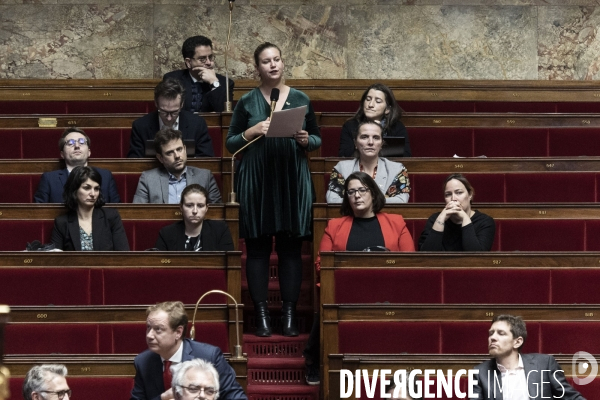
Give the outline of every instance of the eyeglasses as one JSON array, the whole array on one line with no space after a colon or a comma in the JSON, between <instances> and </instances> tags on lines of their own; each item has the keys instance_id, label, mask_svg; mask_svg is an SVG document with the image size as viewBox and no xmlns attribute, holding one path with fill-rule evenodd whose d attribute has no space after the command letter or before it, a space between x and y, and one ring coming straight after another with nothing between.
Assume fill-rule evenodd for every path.
<instances>
[{"instance_id":1,"label":"eyeglasses","mask_svg":"<svg viewBox=\"0 0 600 400\"><path fill-rule=\"evenodd\" d=\"M176 117L178 116L181 110L182 109L177 109L179 110L169 112L164 110L158 109L158 113L162 116L167 117L167 116Z\"/></svg>"},{"instance_id":2,"label":"eyeglasses","mask_svg":"<svg viewBox=\"0 0 600 400\"><path fill-rule=\"evenodd\" d=\"M41 393L45 393L56 394L59 400L65 399L64 398L66 394L71 400L72 390L68 389L69 390L55 391L40 391Z\"/></svg>"},{"instance_id":3,"label":"eyeglasses","mask_svg":"<svg viewBox=\"0 0 600 400\"><path fill-rule=\"evenodd\" d=\"M217 390L213 387L190 386L188 386L188 387L180 385L176 385L187 390L190 394L195 395L199 394L202 391L204 391L205 395L210 396L214 396L217 392Z\"/></svg>"},{"instance_id":4,"label":"eyeglasses","mask_svg":"<svg viewBox=\"0 0 600 400\"><path fill-rule=\"evenodd\" d=\"M208 56L203 56L196 58L192 58L192 59L204 64L208 61L212 62L215 60L215 56L216 55L212 54Z\"/></svg>"},{"instance_id":5,"label":"eyeglasses","mask_svg":"<svg viewBox=\"0 0 600 400\"><path fill-rule=\"evenodd\" d=\"M65 145L71 147L75 146L76 142L77 143L81 146L87 145L87 140L84 138L81 138L77 139L70 139L65 142Z\"/></svg>"},{"instance_id":6,"label":"eyeglasses","mask_svg":"<svg viewBox=\"0 0 600 400\"><path fill-rule=\"evenodd\" d=\"M361 187L357 189L348 189L347 192L348 195L351 196L355 195L358 192L361 196L365 194L369 191L369 189L365 187Z\"/></svg>"}]
</instances>

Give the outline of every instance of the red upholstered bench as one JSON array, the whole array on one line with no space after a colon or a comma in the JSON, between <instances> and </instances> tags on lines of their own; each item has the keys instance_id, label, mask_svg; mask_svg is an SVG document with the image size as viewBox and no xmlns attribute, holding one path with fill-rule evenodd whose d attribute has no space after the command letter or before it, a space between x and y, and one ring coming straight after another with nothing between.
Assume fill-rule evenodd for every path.
<instances>
[{"instance_id":1,"label":"red upholstered bench","mask_svg":"<svg viewBox=\"0 0 600 400\"><path fill-rule=\"evenodd\" d=\"M29 323L7 324L5 335L5 354L50 354L54 353L69 354L137 354L147 349L145 338L146 327L145 322L133 323L124 323L113 322L109 323L72 323L66 324L44 323ZM196 340L208 343L217 346L224 352L229 352L228 329L228 321L196 323ZM43 336L45 340L38 340Z\"/></svg>"},{"instance_id":2,"label":"red upholstered bench","mask_svg":"<svg viewBox=\"0 0 600 400\"><path fill-rule=\"evenodd\" d=\"M213 269L195 268L191 266L187 268L134 268L73 268L69 267L61 268L50 267L32 268L11 268L5 267L0 270L2 277L0 281L0 302L14 306L19 305L90 305L151 304L176 298L187 304L194 304L202 293L215 289L227 291L227 271L223 269ZM207 297L206 302L214 304L224 304L226 300L224 296L212 295ZM22 282L28 282L25 290ZM24 254L24 259L28 256Z\"/></svg>"},{"instance_id":3,"label":"red upholstered bench","mask_svg":"<svg viewBox=\"0 0 600 400\"><path fill-rule=\"evenodd\" d=\"M124 399L129 398L134 383L133 377L111 376L103 376L99 377L89 376L74 376L68 375L67 380L69 386L73 392L73 397L82 399L91 400ZM13 399L21 398L21 394L24 378L20 377L11 377L9 386Z\"/></svg>"},{"instance_id":4,"label":"red upholstered bench","mask_svg":"<svg viewBox=\"0 0 600 400\"><path fill-rule=\"evenodd\" d=\"M469 157L478 156L482 154L474 154L473 143L473 129L467 128L450 128L446 127L442 128L424 127L411 127L407 129L410 135L411 149L413 157L453 157L455 154L462 157Z\"/></svg>"},{"instance_id":5,"label":"red upholstered bench","mask_svg":"<svg viewBox=\"0 0 600 400\"><path fill-rule=\"evenodd\" d=\"M462 322L364 321L339 321L338 326L339 353L383 354L396 353L405 353L474 354L486 353L489 322ZM572 354L578 351L586 351L592 354L597 354L600 348L597 338L600 331L600 321L576 322L541 322L527 322L528 337L523 351L556 354ZM366 342L365 337L370 338ZM567 336L570 340L564 340Z\"/></svg>"}]
</instances>

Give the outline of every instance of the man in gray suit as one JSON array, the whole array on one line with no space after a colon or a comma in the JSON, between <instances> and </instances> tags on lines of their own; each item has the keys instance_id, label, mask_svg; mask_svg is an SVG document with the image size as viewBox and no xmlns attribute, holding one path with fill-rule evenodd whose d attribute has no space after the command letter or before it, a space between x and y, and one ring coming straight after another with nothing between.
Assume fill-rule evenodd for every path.
<instances>
[{"instance_id":1,"label":"man in gray suit","mask_svg":"<svg viewBox=\"0 0 600 400\"><path fill-rule=\"evenodd\" d=\"M586 400L567 381L563 371L553 356L542 354L521 354L520 351L527 337L526 324L521 318L510 315L498 315L493 319L488 338L488 351L493 358L480 364L474 368L478 371L477 384L474 388L475 397L470 399L503 400L553 399L574 400Z\"/></svg>"},{"instance_id":2,"label":"man in gray suit","mask_svg":"<svg viewBox=\"0 0 600 400\"><path fill-rule=\"evenodd\" d=\"M209 193L208 203L221 203L221 195L214 177L209 170L186 166L187 159L186 148L180 131L170 128L165 128L157 133L154 138L154 147L156 151L156 157L163 166L162 168L156 168L142 173L134 196L133 203L158 203L179 204L182 190L189 184L198 184L204 187Z\"/></svg>"}]
</instances>

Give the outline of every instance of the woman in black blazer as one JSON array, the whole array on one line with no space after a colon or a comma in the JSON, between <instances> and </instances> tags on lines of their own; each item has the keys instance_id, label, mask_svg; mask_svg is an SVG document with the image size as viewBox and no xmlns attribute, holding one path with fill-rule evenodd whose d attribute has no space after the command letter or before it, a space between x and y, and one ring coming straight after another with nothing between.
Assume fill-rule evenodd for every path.
<instances>
[{"instance_id":1,"label":"woman in black blazer","mask_svg":"<svg viewBox=\"0 0 600 400\"><path fill-rule=\"evenodd\" d=\"M116 209L103 209L102 207L105 203L100 189L102 182L102 178L99 172L93 168L86 166L80 166L73 169L70 173L64 188L63 197L68 213L60 216L55 219L51 240L57 248L66 251L129 251L129 245L119 213Z\"/></svg>"},{"instance_id":2,"label":"woman in black blazer","mask_svg":"<svg viewBox=\"0 0 600 400\"><path fill-rule=\"evenodd\" d=\"M162 251L234 251L232 236L227 225L224 221L210 220L204 220L208 209L208 191L199 184L190 184L182 192L180 203L183 220L167 226L161 229L155 247Z\"/></svg>"}]
</instances>

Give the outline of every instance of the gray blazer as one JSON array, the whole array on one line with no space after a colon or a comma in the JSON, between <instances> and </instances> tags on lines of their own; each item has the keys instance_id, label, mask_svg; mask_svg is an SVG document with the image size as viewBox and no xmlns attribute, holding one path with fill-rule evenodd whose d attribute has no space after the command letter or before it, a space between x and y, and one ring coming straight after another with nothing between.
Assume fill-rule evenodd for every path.
<instances>
[{"instance_id":1,"label":"gray blazer","mask_svg":"<svg viewBox=\"0 0 600 400\"><path fill-rule=\"evenodd\" d=\"M156 168L151 170L143 172L141 176L134 196L133 203L142 203L167 204L169 197L169 179L168 172L163 168ZM219 189L214 177L209 170L188 166L186 175L187 185L194 184L198 184L204 187L209 194L208 203L222 203Z\"/></svg>"},{"instance_id":2,"label":"gray blazer","mask_svg":"<svg viewBox=\"0 0 600 400\"><path fill-rule=\"evenodd\" d=\"M405 168L403 164L398 162L394 162L380 156L378 163L377 172L375 181L383 193L385 194L396 178ZM340 161L333 169L338 172L346 179L351 173L360 171L359 160L358 159ZM342 198L337 192L332 190L332 183L330 182L329 188L326 194L326 199L327 203L342 203ZM409 199L409 193L398 193L392 197L386 197L386 203L407 203Z\"/></svg>"},{"instance_id":3,"label":"gray blazer","mask_svg":"<svg viewBox=\"0 0 600 400\"><path fill-rule=\"evenodd\" d=\"M552 399L575 400L585 400L585 398L568 383L563 372L559 365L551 355L531 353L533 354L521 354L523 361L524 372L527 380L530 399ZM480 372L476 376L476 380L477 384L474 388L475 397L469 399L500 400L504 400L499 386L502 381L500 372L495 359L491 359L482 363L474 368ZM494 380L494 373L497 378Z\"/></svg>"}]
</instances>

